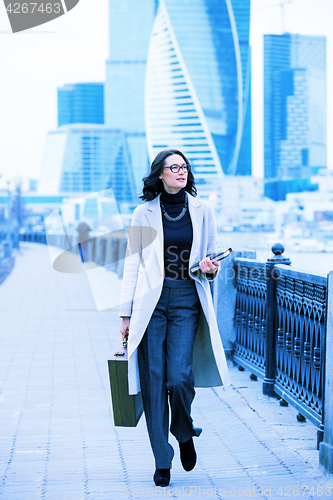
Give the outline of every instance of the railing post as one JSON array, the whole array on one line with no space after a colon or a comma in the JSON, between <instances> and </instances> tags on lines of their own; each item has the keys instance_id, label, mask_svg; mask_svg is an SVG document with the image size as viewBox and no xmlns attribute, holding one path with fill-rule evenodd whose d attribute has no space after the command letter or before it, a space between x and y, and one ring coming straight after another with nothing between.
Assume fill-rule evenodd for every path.
<instances>
[{"instance_id":1,"label":"railing post","mask_svg":"<svg viewBox=\"0 0 333 500\"><path fill-rule=\"evenodd\" d=\"M11 257L12 251L12 241L10 240L5 240L3 243L3 247L4 255L5 259L7 257Z\"/></svg>"},{"instance_id":2,"label":"railing post","mask_svg":"<svg viewBox=\"0 0 333 500\"><path fill-rule=\"evenodd\" d=\"M281 263L290 265L291 263L289 258L282 257L284 250L283 244L276 243L272 248L272 252L274 253L274 257L267 260L265 268L266 282L266 319L265 368L265 375L263 385L263 394L270 396L275 396L274 388L276 369L276 297L276 282L275 265Z\"/></svg>"},{"instance_id":3,"label":"railing post","mask_svg":"<svg viewBox=\"0 0 333 500\"><path fill-rule=\"evenodd\" d=\"M333 393L332 389L333 385L333 367L332 363L333 347L333 271L330 271L328 278L327 297L326 335L325 352L325 360L324 364L325 368L325 383L323 397L323 413L324 433L323 440L319 445L319 462L328 472L333 473Z\"/></svg>"}]
</instances>

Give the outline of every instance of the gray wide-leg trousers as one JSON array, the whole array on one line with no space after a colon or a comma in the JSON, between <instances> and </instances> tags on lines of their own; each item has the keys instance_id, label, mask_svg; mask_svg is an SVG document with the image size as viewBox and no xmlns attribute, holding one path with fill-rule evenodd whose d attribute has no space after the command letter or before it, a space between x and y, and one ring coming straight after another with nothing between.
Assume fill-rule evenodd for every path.
<instances>
[{"instance_id":1,"label":"gray wide-leg trousers","mask_svg":"<svg viewBox=\"0 0 333 500\"><path fill-rule=\"evenodd\" d=\"M193 349L199 318L200 304L194 280L176 280L165 278L161 295L142 339L138 348L138 358L140 379L144 410L151 445L155 459L156 468L169 468L174 455L174 450L168 441L169 429L169 412L168 395L170 400L171 414L171 422L170 431L180 443L185 442L193 436L199 436L202 430L194 427L190 412L195 393L192 369Z\"/></svg>"}]
</instances>

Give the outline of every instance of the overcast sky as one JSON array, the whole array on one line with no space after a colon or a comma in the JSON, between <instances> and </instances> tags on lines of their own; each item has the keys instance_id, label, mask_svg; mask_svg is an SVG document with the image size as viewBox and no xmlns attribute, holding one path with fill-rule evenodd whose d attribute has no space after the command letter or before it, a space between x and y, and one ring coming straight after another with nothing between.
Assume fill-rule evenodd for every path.
<instances>
[{"instance_id":1,"label":"overcast sky","mask_svg":"<svg viewBox=\"0 0 333 500\"><path fill-rule=\"evenodd\" d=\"M39 27L20 33L12 34L3 2L0 1L0 172L2 180L20 177L38 179L41 167L47 132L57 127L57 87L70 82L105 81L105 62L108 57L108 0L81 0L73 10L57 19ZM281 8L278 4L280 0L252 0L251 25L252 67L252 151L253 175L261 177L263 172L263 33L282 33ZM284 7L285 17L285 31L292 33L327 36L327 129L328 167L333 169L333 52L332 48L333 0L294 0Z\"/></svg>"}]
</instances>

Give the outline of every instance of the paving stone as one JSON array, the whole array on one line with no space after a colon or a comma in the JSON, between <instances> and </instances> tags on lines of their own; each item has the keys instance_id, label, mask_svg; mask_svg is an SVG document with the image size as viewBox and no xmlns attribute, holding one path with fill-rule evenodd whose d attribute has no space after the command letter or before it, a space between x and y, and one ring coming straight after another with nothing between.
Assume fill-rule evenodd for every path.
<instances>
[{"instance_id":1,"label":"paving stone","mask_svg":"<svg viewBox=\"0 0 333 500\"><path fill-rule=\"evenodd\" d=\"M225 391L222 387L211 389L197 388L192 412L195 424L203 428L202 436L195 440L199 463L189 474L181 467L177 441L170 435L170 442L175 448L170 488L156 490L153 482L154 462L143 417L136 428L115 428L113 423L107 364L107 360L119 338L120 321L117 309L98 312L86 276L56 273L50 264L47 247L43 245L23 243L12 272L0 287L0 311L2 322L0 337L1 362L0 369L0 493L5 500L107 500L127 497L127 493L136 491L131 498L144 498L139 491L150 491L168 496L168 491L174 490L172 498L185 498L174 491L193 488L191 498L203 498L203 491L224 489L223 497L214 495L210 498L239 498L254 490L256 498L281 499L277 492L278 488L298 487L305 481L315 489L312 498L319 498L321 486L333 487L333 476L325 474L319 465L316 447L316 430L310 422L300 423L296 421L297 412L293 407L281 408L277 399L262 395L262 381L250 381L248 371L241 372L229 362L232 386ZM115 274L105 270L106 278L112 281L112 292L119 297L121 282Z\"/></svg>"}]
</instances>

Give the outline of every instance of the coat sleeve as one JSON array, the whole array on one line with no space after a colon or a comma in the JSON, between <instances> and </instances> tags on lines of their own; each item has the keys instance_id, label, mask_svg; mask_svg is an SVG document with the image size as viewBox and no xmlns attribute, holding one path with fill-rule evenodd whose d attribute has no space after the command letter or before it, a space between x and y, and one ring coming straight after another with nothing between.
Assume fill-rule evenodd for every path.
<instances>
[{"instance_id":1,"label":"coat sleeve","mask_svg":"<svg viewBox=\"0 0 333 500\"><path fill-rule=\"evenodd\" d=\"M208 232L207 251L207 255L213 254L217 253L217 235L216 222L214 210L211 204L207 201L205 217L207 218ZM210 281L214 280L218 275L220 268L214 273L206 273L207 280Z\"/></svg>"},{"instance_id":2,"label":"coat sleeve","mask_svg":"<svg viewBox=\"0 0 333 500\"><path fill-rule=\"evenodd\" d=\"M204 204L205 209L203 226L202 231L204 231L205 235L206 247L201 249L204 252L202 257L217 253L217 234L215 216L213 208L209 202L203 201L202 204ZM214 273L204 273L200 270L196 271L193 273L190 272L190 276L198 278L199 280L203 279L204 280L211 281L215 279L218 274L219 269ZM206 239L207 234L207 241ZM203 238L203 232L202 235Z\"/></svg>"},{"instance_id":3,"label":"coat sleeve","mask_svg":"<svg viewBox=\"0 0 333 500\"><path fill-rule=\"evenodd\" d=\"M141 205L134 210L130 228L128 230L128 239L125 258L123 277L120 301L119 316L126 316L130 317L132 313L133 299L137 283L138 271L140 265L142 254L142 228Z\"/></svg>"}]
</instances>

